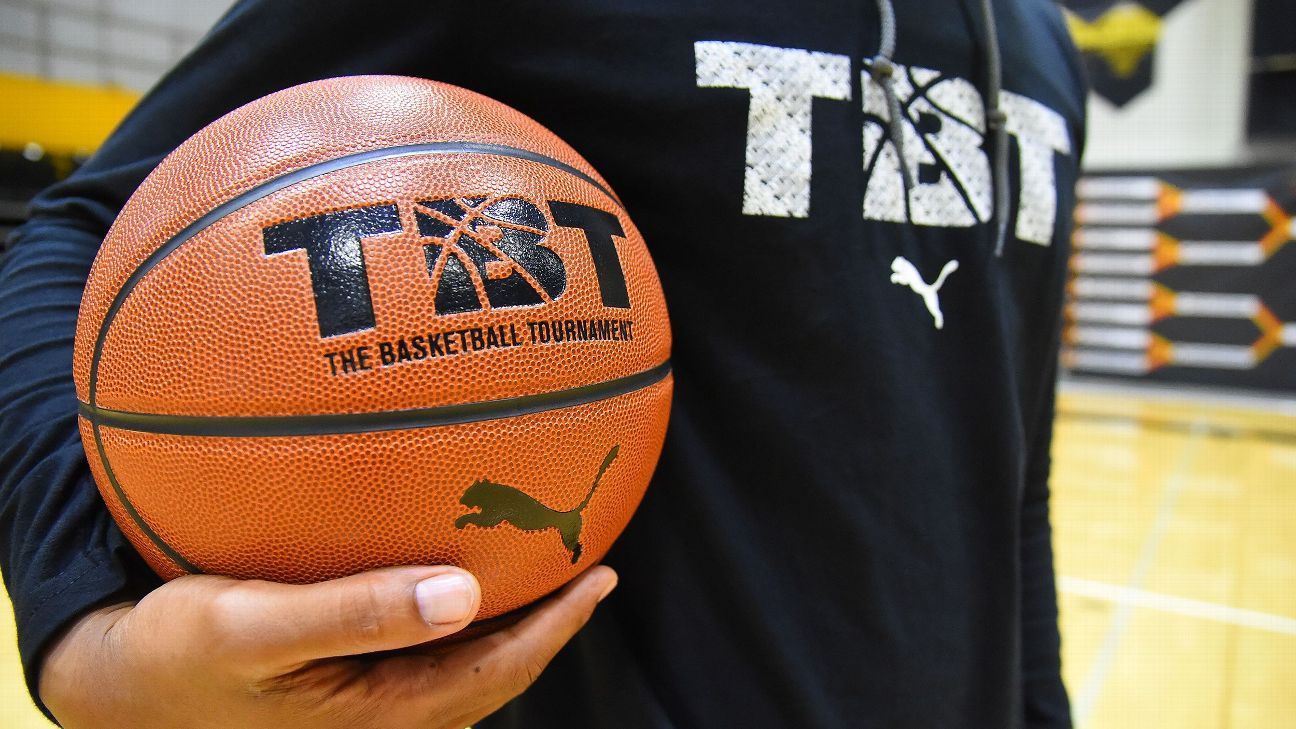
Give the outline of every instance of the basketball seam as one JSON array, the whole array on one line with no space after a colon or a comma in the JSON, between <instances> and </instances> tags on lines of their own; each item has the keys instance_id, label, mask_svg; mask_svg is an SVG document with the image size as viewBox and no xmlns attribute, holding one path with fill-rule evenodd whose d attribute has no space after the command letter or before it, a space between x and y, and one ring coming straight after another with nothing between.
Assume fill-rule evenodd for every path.
<instances>
[{"instance_id":1,"label":"basketball seam","mask_svg":"<svg viewBox=\"0 0 1296 729\"><path fill-rule=\"evenodd\" d=\"M439 154L477 154L510 157L544 164L568 173L592 185L620 207L621 203L612 192L593 177L561 161L533 152L504 145L467 142L436 142L385 148L343 156L298 169L262 183L217 206L187 226L152 253L132 272L115 296L102 320L94 348L88 382L88 399L91 405L95 405L99 361L109 328L126 299L146 274L188 240L233 212L297 183L346 168L400 157Z\"/></svg>"},{"instance_id":2,"label":"basketball seam","mask_svg":"<svg viewBox=\"0 0 1296 729\"><path fill-rule=\"evenodd\" d=\"M100 460L112 490L128 515L146 537L167 557L179 567L190 574L202 574L203 570L181 554L150 527L128 498L112 470L100 432L100 427L149 433L200 436L247 437L265 437L351 434L434 427L533 414L598 402L644 390L664 380L672 372L669 361L652 369L628 377L584 387L544 394L562 394L599 387L598 395L573 398L541 407L500 412L494 415L435 423L382 428L268 433L252 432L219 432L221 428L212 428L210 432L147 426L151 418L173 418L178 421L201 420L210 424L214 421L251 421L265 419L282 421L329 416L298 416L286 418L240 418L160 416L93 408L81 402L81 415L90 422ZM404 414L412 411L389 411L362 415ZM498 401L483 404L504 403L528 398L515 398L510 400ZM614 390L604 387L613 384L621 385ZM424 409L434 411L441 408Z\"/></svg>"},{"instance_id":3,"label":"basketball seam","mask_svg":"<svg viewBox=\"0 0 1296 729\"><path fill-rule=\"evenodd\" d=\"M591 403L638 391L661 381L671 372L671 365L668 361L650 369L624 377L587 385L505 399L402 410L274 416L199 416L141 413L102 408L79 402L79 414L94 425L145 433L207 437L284 437L336 435L401 430L462 424L529 415Z\"/></svg>"},{"instance_id":4,"label":"basketball seam","mask_svg":"<svg viewBox=\"0 0 1296 729\"><path fill-rule=\"evenodd\" d=\"M172 547L150 527L126 496L111 468L99 431L99 425L92 422L92 428L99 457L111 487L122 507L143 533L162 553L183 570L192 574L199 574L203 571Z\"/></svg>"},{"instance_id":5,"label":"basketball seam","mask_svg":"<svg viewBox=\"0 0 1296 729\"><path fill-rule=\"evenodd\" d=\"M87 402L80 406L96 413L98 370L107 334L116 315L139 282L159 263L196 235L230 214L294 184L339 170L379 161L416 155L475 154L509 157L543 164L568 173L592 185L619 207L624 207L614 193L592 176L559 160L534 152L506 145L461 141L449 141L395 146L338 157L291 171L255 186L224 202L188 225L147 256L135 269L115 295L101 322L93 350L88 381ZM169 545L150 527L132 505L115 477L103 445L99 424L91 420L96 448L111 486L127 514L149 540L179 567L190 573L202 573L200 569Z\"/></svg>"}]
</instances>

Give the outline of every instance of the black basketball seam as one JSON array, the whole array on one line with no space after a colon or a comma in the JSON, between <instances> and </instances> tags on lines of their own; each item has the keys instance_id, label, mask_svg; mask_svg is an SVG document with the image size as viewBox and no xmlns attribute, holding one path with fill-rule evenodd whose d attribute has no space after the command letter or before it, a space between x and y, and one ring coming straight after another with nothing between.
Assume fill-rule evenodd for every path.
<instances>
[{"instance_id":1,"label":"black basketball seam","mask_svg":"<svg viewBox=\"0 0 1296 729\"><path fill-rule=\"evenodd\" d=\"M162 539L147 523L137 511L125 494L117 480L107 457L103 443L99 433L99 424L92 422L92 428L98 453L106 475L117 498L127 513L140 529L160 551L182 569L192 574L200 574L202 570L192 563Z\"/></svg>"},{"instance_id":2,"label":"black basketball seam","mask_svg":"<svg viewBox=\"0 0 1296 729\"><path fill-rule=\"evenodd\" d=\"M357 153L331 159L289 172L262 183L217 206L188 225L153 252L135 269L115 295L101 323L92 356L88 381L88 403L82 403L83 408L96 409L97 380L102 351L111 323L129 295L148 272L195 235L232 213L291 185L342 169L394 158L427 154L479 154L517 158L549 166L572 175L592 185L619 207L623 207L618 198L606 187L590 175L561 161L534 152L505 145L460 141L450 141L396 146ZM92 430L97 450L111 486L129 516L154 545L187 572L199 574L202 570L180 554L151 529L134 508L115 477L103 446L98 424L94 424Z\"/></svg>"},{"instance_id":3,"label":"black basketball seam","mask_svg":"<svg viewBox=\"0 0 1296 729\"><path fill-rule=\"evenodd\" d=\"M198 416L139 413L102 408L80 402L80 415L95 426L145 433L207 437L282 437L334 435L392 431L463 424L528 415L591 403L638 391L661 381L672 371L668 361L649 369L624 377L597 383L513 398L402 410L279 416Z\"/></svg>"},{"instance_id":4,"label":"black basketball seam","mask_svg":"<svg viewBox=\"0 0 1296 729\"><path fill-rule=\"evenodd\" d=\"M550 166L573 175L592 185L621 208L621 203L612 192L591 176L558 160L529 151L503 145L466 142L437 142L393 147L363 152L332 159L293 171L267 181L219 205L187 226L148 256L132 273L115 296L101 323L94 351L89 379L89 400L92 406L95 402L99 357L109 328L117 312L142 278L159 263L191 238L230 214L291 185L342 169L394 158L427 154L473 154L494 155L522 159Z\"/></svg>"}]
</instances>

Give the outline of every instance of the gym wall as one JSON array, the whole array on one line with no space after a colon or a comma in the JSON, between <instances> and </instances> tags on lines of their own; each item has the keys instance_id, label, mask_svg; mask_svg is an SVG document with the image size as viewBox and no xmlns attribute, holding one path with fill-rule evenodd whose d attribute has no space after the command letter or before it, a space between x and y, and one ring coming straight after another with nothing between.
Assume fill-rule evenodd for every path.
<instances>
[{"instance_id":1,"label":"gym wall","mask_svg":"<svg viewBox=\"0 0 1296 729\"><path fill-rule=\"evenodd\" d=\"M70 171L100 143L143 92L188 51L229 6L231 0L0 0L0 241L22 218L26 202L34 193Z\"/></svg>"},{"instance_id":2,"label":"gym wall","mask_svg":"<svg viewBox=\"0 0 1296 729\"><path fill-rule=\"evenodd\" d=\"M1290 83L1296 68L1296 42L1288 49L1281 38L1269 39L1264 29L1280 23L1290 0L1068 0L1069 23L1084 54L1092 86L1085 180L1080 184L1063 349L1063 367L1074 376L1289 392L1296 391L1296 248L1296 127L1264 122L1285 111L1279 107L1259 109L1267 118L1248 122L1249 79L1260 88Z\"/></svg>"}]
</instances>

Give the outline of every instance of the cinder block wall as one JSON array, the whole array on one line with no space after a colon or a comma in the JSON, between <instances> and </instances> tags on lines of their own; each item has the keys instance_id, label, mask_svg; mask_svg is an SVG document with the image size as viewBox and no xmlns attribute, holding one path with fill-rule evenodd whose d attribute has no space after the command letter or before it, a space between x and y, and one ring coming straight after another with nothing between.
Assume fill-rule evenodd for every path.
<instances>
[{"instance_id":1,"label":"cinder block wall","mask_svg":"<svg viewBox=\"0 0 1296 729\"><path fill-rule=\"evenodd\" d=\"M143 92L191 48L231 4L231 0L0 0L0 73L28 75L54 80L116 86Z\"/></svg>"}]
</instances>

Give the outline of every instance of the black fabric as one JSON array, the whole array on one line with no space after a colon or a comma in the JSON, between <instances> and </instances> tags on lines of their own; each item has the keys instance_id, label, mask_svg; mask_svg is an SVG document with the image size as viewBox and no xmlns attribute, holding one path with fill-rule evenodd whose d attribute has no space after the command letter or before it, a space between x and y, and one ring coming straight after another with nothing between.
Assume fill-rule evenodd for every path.
<instances>
[{"instance_id":1,"label":"black fabric","mask_svg":"<svg viewBox=\"0 0 1296 729\"><path fill-rule=\"evenodd\" d=\"M1010 238L1003 258L993 256L993 223L946 227L865 220L861 63L878 45L878 16L872 2L556 0L550 3L409 3L245 2L236 6L189 57L157 85L83 169L39 197L0 268L0 555L16 614L24 663L33 685L42 652L74 616L104 601L137 595L154 583L100 505L78 442L69 364L77 303L92 258L116 211L159 158L208 121L253 98L310 79L357 73L413 74L475 89L528 113L572 144L612 183L650 245L673 315L676 394L666 448L644 506L606 561L621 571L621 586L533 688L482 727L676 729L699 727L1069 727L1067 699L1060 678L1047 503L1048 453L1061 292L1085 98L1076 61L1056 6L1046 0L996 1L1006 88L1061 113L1074 148L1054 157L1059 207L1050 246ZM805 218L742 214L750 92L698 86L694 43L729 40L848 56L851 100L814 100L810 208ZM976 2L907 0L898 4L898 63L943 71L987 87ZM897 255L913 262L929 282L951 258L960 262L939 292L946 322L939 331L919 295L888 280ZM938 160L930 160L921 181L939 180ZM1012 184L1016 200L1020 154L1014 142Z\"/></svg>"}]
</instances>

